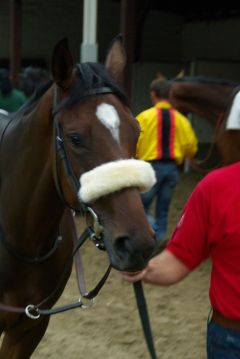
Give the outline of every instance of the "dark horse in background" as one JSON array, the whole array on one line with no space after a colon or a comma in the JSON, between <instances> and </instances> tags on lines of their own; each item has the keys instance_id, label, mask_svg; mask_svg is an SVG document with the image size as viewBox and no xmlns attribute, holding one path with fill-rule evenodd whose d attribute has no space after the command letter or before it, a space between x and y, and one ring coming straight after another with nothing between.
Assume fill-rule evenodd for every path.
<instances>
[{"instance_id":1,"label":"dark horse in background","mask_svg":"<svg viewBox=\"0 0 240 359\"><path fill-rule=\"evenodd\" d=\"M75 230L72 212L69 207L79 208L79 197L56 146L56 141L64 143L64 149L71 175L77 182L82 175L101 165L123 161L133 158L139 133L138 125L130 110L126 99L117 83L122 78L125 61L125 55L121 38L118 37L113 43L107 55L105 66L91 63L74 66L72 56L68 48L67 40L62 40L55 48L52 58L52 81L40 91L11 118L7 125L1 122L0 166L0 302L8 306L23 307L30 303L39 303L53 292L60 277L65 273L61 286L43 306L49 308L57 301L62 292L71 273L71 265L66 272L66 263L71 259ZM120 270L134 271L144 267L152 254L155 243L154 235L147 222L137 186L125 183L125 187L94 199L91 205L99 217L104 230L104 240L112 266ZM4 335L0 353L0 359L26 359L30 357L47 329L50 316L42 316L36 320L31 320L23 313L11 313L0 310L0 330ZM59 235L63 239L51 255L46 256L53 248ZM119 180L129 177L124 173L120 174ZM96 185L100 186L97 174Z\"/></svg>"},{"instance_id":2,"label":"dark horse in background","mask_svg":"<svg viewBox=\"0 0 240 359\"><path fill-rule=\"evenodd\" d=\"M223 161L226 164L232 163L240 160L240 130L226 130L226 123L230 108L235 94L239 87L239 84L222 80L214 79L203 77L183 77L181 78L170 81L170 87L169 100L176 109L185 114L194 113L208 120L215 127L215 137L217 146Z\"/></svg>"}]
</instances>

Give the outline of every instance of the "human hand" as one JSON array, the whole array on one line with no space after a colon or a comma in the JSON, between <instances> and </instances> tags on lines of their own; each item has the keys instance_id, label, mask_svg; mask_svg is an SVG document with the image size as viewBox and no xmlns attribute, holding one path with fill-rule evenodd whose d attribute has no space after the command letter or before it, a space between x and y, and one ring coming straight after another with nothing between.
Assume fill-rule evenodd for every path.
<instances>
[{"instance_id":1,"label":"human hand","mask_svg":"<svg viewBox=\"0 0 240 359\"><path fill-rule=\"evenodd\" d=\"M133 283L144 279L144 277L147 271L146 267L144 270L135 272L121 272L120 274L123 280L124 280L130 283Z\"/></svg>"}]
</instances>

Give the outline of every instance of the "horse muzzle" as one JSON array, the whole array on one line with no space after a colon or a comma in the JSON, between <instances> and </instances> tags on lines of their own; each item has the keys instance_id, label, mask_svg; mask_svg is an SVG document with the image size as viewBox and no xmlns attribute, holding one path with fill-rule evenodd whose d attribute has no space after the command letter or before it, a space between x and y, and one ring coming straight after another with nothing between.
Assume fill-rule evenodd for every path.
<instances>
[{"instance_id":1,"label":"horse muzzle","mask_svg":"<svg viewBox=\"0 0 240 359\"><path fill-rule=\"evenodd\" d=\"M80 179L80 185L79 198L90 207L90 216L92 227L101 228L101 235L104 241L104 245L108 253L112 266L119 270L132 271L139 270L145 267L153 252L155 245L155 239L154 234L146 219L139 194L139 191L147 191L156 183L155 173L150 164L144 161L130 159L117 161L109 162L99 166L90 171L83 174ZM94 201L94 212L91 206ZM99 234L94 238L99 237Z\"/></svg>"},{"instance_id":2,"label":"horse muzzle","mask_svg":"<svg viewBox=\"0 0 240 359\"><path fill-rule=\"evenodd\" d=\"M136 247L138 232L132 239L130 235L125 234L119 235L115 237L112 234L110 240L109 238L104 239L104 237L110 237L109 235L104 234L104 227L100 222L98 217L95 211L91 207L87 207L86 216L86 221L89 229L91 233L91 239L97 248L101 250L107 250L112 267L121 270L136 271L144 268L152 254L155 248L156 240L154 235L150 229L150 235L146 235L145 238L148 237L146 242L144 240L144 248L140 248Z\"/></svg>"},{"instance_id":3,"label":"horse muzzle","mask_svg":"<svg viewBox=\"0 0 240 359\"><path fill-rule=\"evenodd\" d=\"M116 269L122 271L129 271L127 272L142 270L147 264L152 255L155 248L156 241L154 236L149 237L145 239L144 244L138 245L138 239L139 233L135 237L131 237L127 235L121 235L117 237L112 241L111 245L109 245L110 241L106 240L105 242L111 265Z\"/></svg>"}]
</instances>

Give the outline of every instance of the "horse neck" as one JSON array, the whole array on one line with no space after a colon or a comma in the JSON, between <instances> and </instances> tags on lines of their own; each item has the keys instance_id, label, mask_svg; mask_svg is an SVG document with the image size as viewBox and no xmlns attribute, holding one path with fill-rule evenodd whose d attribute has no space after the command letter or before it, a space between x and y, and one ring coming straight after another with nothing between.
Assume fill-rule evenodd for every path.
<instances>
[{"instance_id":1,"label":"horse neck","mask_svg":"<svg viewBox=\"0 0 240 359\"><path fill-rule=\"evenodd\" d=\"M170 95L170 100L175 107L182 112L189 113L195 113L200 116L205 118L215 125L219 118L223 113L227 111L229 104L231 103L234 89L234 87L226 85L208 83L192 82L174 82L171 88Z\"/></svg>"},{"instance_id":2,"label":"horse neck","mask_svg":"<svg viewBox=\"0 0 240 359\"><path fill-rule=\"evenodd\" d=\"M17 233L17 240L28 241L34 246L34 240L41 242L46 238L54 235L58 227L64 208L58 196L55 186L52 172L53 150L53 130L51 114L51 101L45 99L41 99L33 111L27 115L15 120L8 132L2 146L1 171L1 208L5 210L0 215L0 221L6 233L12 237Z\"/></svg>"}]
</instances>

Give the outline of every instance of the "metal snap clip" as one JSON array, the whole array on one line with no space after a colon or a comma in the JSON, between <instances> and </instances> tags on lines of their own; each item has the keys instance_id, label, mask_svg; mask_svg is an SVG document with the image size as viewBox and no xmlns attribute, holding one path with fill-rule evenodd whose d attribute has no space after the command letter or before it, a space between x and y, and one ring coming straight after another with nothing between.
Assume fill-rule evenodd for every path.
<instances>
[{"instance_id":1,"label":"metal snap clip","mask_svg":"<svg viewBox=\"0 0 240 359\"><path fill-rule=\"evenodd\" d=\"M25 309L25 313L30 319L34 319L35 320L39 318L40 317L40 313L38 308L33 305L29 304L31 305L28 305Z\"/></svg>"},{"instance_id":2,"label":"metal snap clip","mask_svg":"<svg viewBox=\"0 0 240 359\"><path fill-rule=\"evenodd\" d=\"M79 299L79 301L81 304L81 308L84 309L89 309L93 306L95 302L95 298L91 298L91 299L86 298L83 296L82 295ZM84 298L84 302L83 300ZM86 304L87 303L89 304Z\"/></svg>"},{"instance_id":3,"label":"metal snap clip","mask_svg":"<svg viewBox=\"0 0 240 359\"><path fill-rule=\"evenodd\" d=\"M99 219L97 215L94 210L90 207L87 207L86 217L86 221L88 225L92 229L94 233L96 238L100 237L101 236L103 232L103 228L99 221Z\"/></svg>"}]
</instances>

